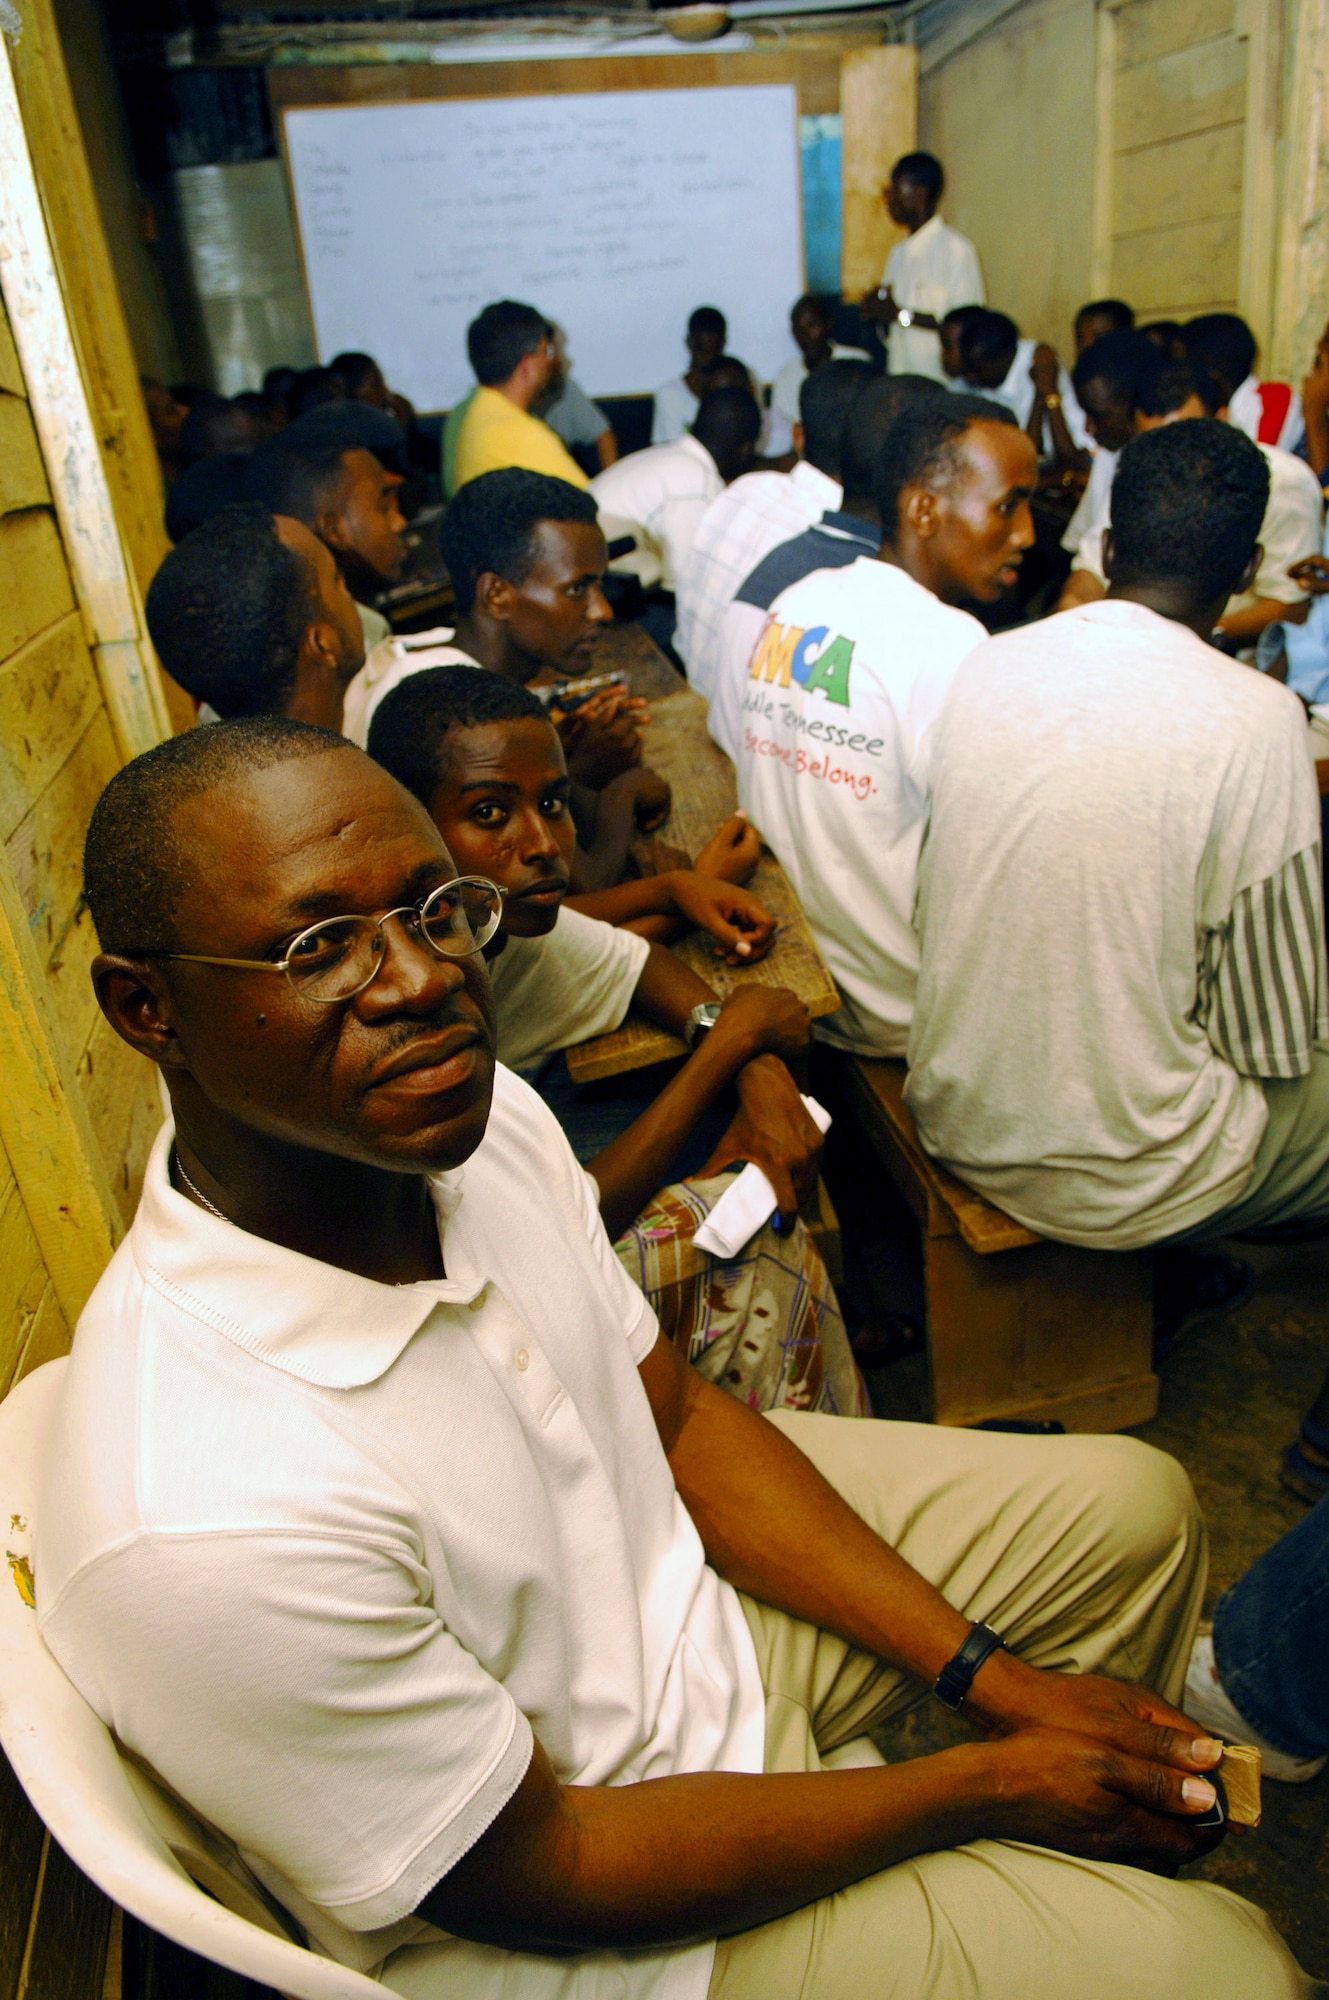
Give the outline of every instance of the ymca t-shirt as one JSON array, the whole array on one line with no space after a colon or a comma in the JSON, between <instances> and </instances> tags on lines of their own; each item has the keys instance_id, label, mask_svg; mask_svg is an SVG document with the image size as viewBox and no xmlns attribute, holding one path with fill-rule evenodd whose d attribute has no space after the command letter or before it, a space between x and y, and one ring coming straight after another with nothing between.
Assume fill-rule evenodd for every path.
<instances>
[{"instance_id":1,"label":"ymca t-shirt","mask_svg":"<svg viewBox=\"0 0 1329 2000\"><path fill-rule=\"evenodd\" d=\"M873 1055L903 1053L912 1015L919 954L912 921L918 859L930 794L930 734L959 663L987 636L977 618L944 604L897 566L862 556L845 569L813 572L776 597L752 653L733 742L739 797L788 874L844 1004L816 1026L818 1035L838 1046Z\"/></svg>"}]
</instances>

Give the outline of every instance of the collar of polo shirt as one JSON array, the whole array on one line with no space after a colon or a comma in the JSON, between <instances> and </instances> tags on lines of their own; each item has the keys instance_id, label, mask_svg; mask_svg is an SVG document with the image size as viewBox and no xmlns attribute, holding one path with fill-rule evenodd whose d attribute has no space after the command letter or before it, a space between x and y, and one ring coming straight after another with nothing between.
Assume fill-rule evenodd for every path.
<instances>
[{"instance_id":1,"label":"collar of polo shirt","mask_svg":"<svg viewBox=\"0 0 1329 2000\"><path fill-rule=\"evenodd\" d=\"M448 1277L401 1286L386 1285L294 1252L202 1210L172 1187L167 1166L175 1128L169 1118L159 1133L148 1162L140 1206L129 1240L144 1282L263 1362L321 1387L344 1389L368 1385L389 1370L436 1305L468 1306L484 1292L485 1280L458 1247L448 1255ZM441 1232L461 1201L464 1167L429 1176Z\"/></svg>"}]
</instances>

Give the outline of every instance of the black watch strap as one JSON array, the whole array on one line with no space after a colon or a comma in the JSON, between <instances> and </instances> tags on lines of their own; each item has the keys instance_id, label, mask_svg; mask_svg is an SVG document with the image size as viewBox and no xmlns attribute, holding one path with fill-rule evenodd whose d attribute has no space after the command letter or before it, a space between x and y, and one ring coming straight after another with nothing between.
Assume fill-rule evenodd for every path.
<instances>
[{"instance_id":1,"label":"black watch strap","mask_svg":"<svg viewBox=\"0 0 1329 2000\"><path fill-rule=\"evenodd\" d=\"M993 1652L1004 1647L1004 1639L990 1627L980 1622L975 1622L961 1647L943 1669L934 1685L933 1692L943 1705L954 1711L959 1710L968 1694L977 1671Z\"/></svg>"}]
</instances>

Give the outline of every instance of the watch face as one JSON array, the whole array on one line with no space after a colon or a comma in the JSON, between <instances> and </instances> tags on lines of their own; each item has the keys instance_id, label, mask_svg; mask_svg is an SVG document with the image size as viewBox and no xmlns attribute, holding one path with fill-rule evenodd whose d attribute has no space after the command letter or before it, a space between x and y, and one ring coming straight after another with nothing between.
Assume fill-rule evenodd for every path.
<instances>
[{"instance_id":1,"label":"watch face","mask_svg":"<svg viewBox=\"0 0 1329 2000\"><path fill-rule=\"evenodd\" d=\"M898 322L903 329L911 326L913 318L912 312L907 308L901 310L898 315Z\"/></svg>"}]
</instances>

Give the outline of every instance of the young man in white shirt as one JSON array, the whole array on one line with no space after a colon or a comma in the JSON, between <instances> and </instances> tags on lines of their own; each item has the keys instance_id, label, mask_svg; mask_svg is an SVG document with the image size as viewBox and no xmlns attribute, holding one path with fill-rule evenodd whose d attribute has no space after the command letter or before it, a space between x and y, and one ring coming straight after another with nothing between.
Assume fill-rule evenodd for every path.
<instances>
[{"instance_id":1,"label":"young man in white shirt","mask_svg":"<svg viewBox=\"0 0 1329 2000\"><path fill-rule=\"evenodd\" d=\"M677 582L674 644L687 669L689 683L708 699L715 679L721 623L727 607L742 581L770 550L841 505L841 457L847 428L857 399L875 378L863 361L831 361L805 377L800 394L799 459L790 472L748 472L719 493L704 513Z\"/></svg>"},{"instance_id":2,"label":"young man in white shirt","mask_svg":"<svg viewBox=\"0 0 1329 2000\"><path fill-rule=\"evenodd\" d=\"M1260 531L1261 561L1248 590L1233 594L1214 629L1214 642L1250 660L1264 630L1275 623L1298 624L1307 618L1310 603L1302 583L1291 572L1319 553L1325 511L1318 481L1305 462L1274 446L1258 443L1270 474L1269 499ZM1230 417L1217 381L1198 363L1164 361L1135 380L1132 427L1136 435L1165 424L1202 416ZM1059 609L1102 598L1107 586L1101 550L1108 531L1112 484L1106 477L1096 490L1091 517L1078 545ZM1111 383L1099 375L1085 390L1096 421L1115 421L1116 411L1107 399Z\"/></svg>"},{"instance_id":3,"label":"young man in white shirt","mask_svg":"<svg viewBox=\"0 0 1329 2000\"><path fill-rule=\"evenodd\" d=\"M685 373L660 385L654 393L651 441L652 446L674 443L683 437L695 419L711 367L723 355L727 339L727 324L724 314L714 306L700 306L690 316L685 334L690 366Z\"/></svg>"},{"instance_id":4,"label":"young man in white shirt","mask_svg":"<svg viewBox=\"0 0 1329 2000\"><path fill-rule=\"evenodd\" d=\"M163 1069L174 1112L154 1147L136 1220L79 1321L36 1515L35 1591L44 1641L121 1742L221 1831L323 1951L418 1999L789 2000L802 1993L1021 2000L1309 2000L1310 1986L1258 1911L1209 1883L1173 1883L1113 1858L1171 1868L1206 1851L1218 1747L1128 1673L1179 1693L1204 1591L1204 1533L1181 1469L1130 1438L1024 1438L781 1413L765 1420L689 1372L612 1256L585 1177L534 1094L493 1063L493 1003L478 951L494 919L485 884L460 885L425 809L345 740L269 718L185 733L118 773L89 827L87 891L103 948L93 978L115 1031ZM890 1768L824 1770L823 1761L935 1684L988 1738Z\"/></svg>"},{"instance_id":5,"label":"young man in white shirt","mask_svg":"<svg viewBox=\"0 0 1329 2000\"><path fill-rule=\"evenodd\" d=\"M876 557L882 541L876 489L877 471L887 432L904 409L947 393L927 376L873 376L858 391L841 441L840 464L844 485L841 501L795 535L768 550L746 575L723 611L717 640L715 673L709 692L708 729L715 741L734 759L742 735L743 705L749 686L748 668L774 602L785 590L813 572L847 567L861 556ZM814 377L807 386L808 401L825 393Z\"/></svg>"},{"instance_id":6,"label":"young man in white shirt","mask_svg":"<svg viewBox=\"0 0 1329 2000\"><path fill-rule=\"evenodd\" d=\"M629 533L652 561L660 588L672 593L694 542L701 519L720 491L750 469L761 427L761 413L750 389L730 385L705 391L691 431L674 442L627 455L590 482L608 541Z\"/></svg>"},{"instance_id":7,"label":"young man in white shirt","mask_svg":"<svg viewBox=\"0 0 1329 2000\"><path fill-rule=\"evenodd\" d=\"M963 364L963 381L972 392L988 396L1011 409L1041 458L1054 458L1061 467L1084 469L1090 437L1068 373L1063 369L1053 348L1022 335L1010 316L985 309L969 316L956 328Z\"/></svg>"},{"instance_id":8,"label":"young man in white shirt","mask_svg":"<svg viewBox=\"0 0 1329 2000\"><path fill-rule=\"evenodd\" d=\"M445 669L415 677L379 708L369 752L426 806L461 871L493 880L503 893L503 919L484 952L495 996L499 1060L525 1076L553 1111L598 1190L598 1207L621 1262L671 1324L674 1341L706 1377L757 1408L798 1407L861 1415L863 1393L830 1280L797 1212L814 1191L823 1142L785 1063L805 1056L810 1022L794 994L756 983L742 986L726 1001L662 945L592 913L596 905L631 897L642 910L680 915L709 929L728 964L755 964L770 950L776 921L752 895L691 871L655 877L567 906L573 839L566 765L548 714L528 691L496 677ZM621 1027L631 1008L692 1049L683 1065L654 1068L579 1092L569 1077L564 1050ZM768 1212L731 1260L710 1258L694 1241L696 1230L730 1186L729 1169L751 1159L765 1171L776 1194L775 1227Z\"/></svg>"},{"instance_id":9,"label":"young man in white shirt","mask_svg":"<svg viewBox=\"0 0 1329 2000\"><path fill-rule=\"evenodd\" d=\"M804 294L790 311L790 330L799 353L784 364L773 377L765 452L775 460L796 449L795 430L801 424L800 392L809 375L837 359L868 362L870 358L862 347L846 346L832 339L833 311L830 301L815 294Z\"/></svg>"},{"instance_id":10,"label":"young man in white shirt","mask_svg":"<svg viewBox=\"0 0 1329 2000\"><path fill-rule=\"evenodd\" d=\"M1126 1249L1178 1238L1216 1237L1329 1211L1329 1095L1319 805L1302 706L1293 695L1206 643L1226 599L1254 574L1269 471L1257 447L1226 425L1202 418L1158 428L1126 446L1114 481L1107 599L988 641L958 674L933 741L933 811L918 889L922 960L906 1095L926 1148L1031 1229L1075 1244Z\"/></svg>"},{"instance_id":11,"label":"young man in white shirt","mask_svg":"<svg viewBox=\"0 0 1329 2000\"><path fill-rule=\"evenodd\" d=\"M1288 383L1263 382L1254 374L1259 349L1247 323L1237 314L1216 313L1199 316L1187 323L1182 332L1187 355L1196 365L1206 368L1220 388L1220 402L1227 408L1227 420L1255 442L1293 453L1299 450L1307 433L1301 402Z\"/></svg>"},{"instance_id":12,"label":"young man in white shirt","mask_svg":"<svg viewBox=\"0 0 1329 2000\"><path fill-rule=\"evenodd\" d=\"M897 161L883 197L893 222L910 233L890 251L879 290L866 295L862 308L887 342L890 372L924 374L943 381L939 336L942 319L955 307L987 302L977 253L968 239L944 223L937 210L944 183L942 165L928 152L914 152Z\"/></svg>"},{"instance_id":13,"label":"young man in white shirt","mask_svg":"<svg viewBox=\"0 0 1329 2000\"><path fill-rule=\"evenodd\" d=\"M938 711L959 664L987 635L967 604L994 603L1015 589L1024 552L1035 540L1029 500L1037 485L1036 454L1010 412L979 397L939 396L908 408L888 430L876 479L882 539L878 556L860 556L846 568L812 573L776 597L751 657L733 734L739 798L790 877L842 999L841 1010L817 1023L817 1039L869 1056L903 1054L912 1015L918 958L912 919L917 865L930 797L930 738Z\"/></svg>"}]
</instances>

